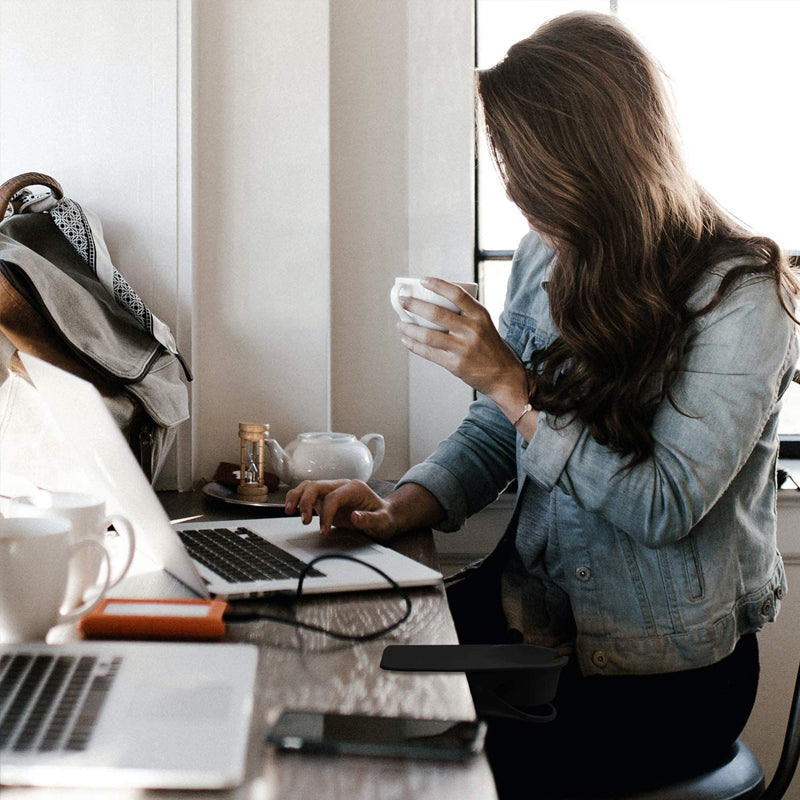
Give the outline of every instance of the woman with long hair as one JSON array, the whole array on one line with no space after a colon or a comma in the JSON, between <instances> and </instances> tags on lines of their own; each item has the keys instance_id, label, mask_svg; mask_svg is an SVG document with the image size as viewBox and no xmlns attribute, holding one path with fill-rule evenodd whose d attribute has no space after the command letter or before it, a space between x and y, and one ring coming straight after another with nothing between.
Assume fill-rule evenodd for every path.
<instances>
[{"instance_id":1,"label":"woman with long hair","mask_svg":"<svg viewBox=\"0 0 800 800\"><path fill-rule=\"evenodd\" d=\"M477 87L491 152L509 196L531 225L515 254L499 332L483 307L454 284L429 278L425 285L455 303L460 314L409 298L406 309L446 329L442 331L401 323L401 341L410 351L448 369L479 393L463 423L426 461L411 468L386 499L355 481L305 483L288 493L286 508L309 522L315 510L324 534L334 525L356 528L383 539L423 525L454 531L516 479L517 504L510 528L480 579L455 584L449 595L460 642L527 642L555 647L571 657L559 684L556 721L547 725L492 720L486 745L502 798L519 795L554 796L581 788L659 783L707 767L722 757L744 727L755 698L759 670L756 632L775 617L787 585L776 541L777 416L799 356L794 306L799 285L777 243L751 232L725 211L689 174L660 69L645 49L613 15L578 12L553 19L510 49L500 63L478 74Z\"/></svg>"}]
</instances>

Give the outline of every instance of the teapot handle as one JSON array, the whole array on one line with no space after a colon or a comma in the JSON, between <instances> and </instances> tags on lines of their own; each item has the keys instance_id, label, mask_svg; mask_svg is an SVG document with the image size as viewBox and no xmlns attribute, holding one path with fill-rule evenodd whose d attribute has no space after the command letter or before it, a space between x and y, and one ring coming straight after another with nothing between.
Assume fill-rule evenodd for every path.
<instances>
[{"instance_id":1,"label":"teapot handle","mask_svg":"<svg viewBox=\"0 0 800 800\"><path fill-rule=\"evenodd\" d=\"M370 442L375 441L375 450L373 458L373 468L370 477L374 476L374 475L380 466L383 460L385 452L385 441L383 435L376 433L371 433L362 437L360 441L368 447Z\"/></svg>"}]
</instances>

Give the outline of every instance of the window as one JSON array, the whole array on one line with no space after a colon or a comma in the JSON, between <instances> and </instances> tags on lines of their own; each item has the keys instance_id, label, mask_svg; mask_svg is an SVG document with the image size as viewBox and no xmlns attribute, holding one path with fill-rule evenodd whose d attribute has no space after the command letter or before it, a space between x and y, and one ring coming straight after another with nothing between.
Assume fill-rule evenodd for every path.
<instances>
[{"instance_id":1,"label":"window","mask_svg":"<svg viewBox=\"0 0 800 800\"><path fill-rule=\"evenodd\" d=\"M800 3L779 0L501 0L476 0L476 58L479 69L498 62L511 44L534 31L543 21L575 9L616 13L658 59L670 80L686 152L694 174L721 204L755 230L773 238L798 259L800 250L800 155L796 133L800 126L800 73L796 58L796 32L800 23ZM528 227L519 212L506 198L483 140L478 142L476 177L476 270L481 287L481 295L496 321L501 311L513 250ZM781 436L800 435L800 385L792 384L780 420Z\"/></svg>"}]
</instances>

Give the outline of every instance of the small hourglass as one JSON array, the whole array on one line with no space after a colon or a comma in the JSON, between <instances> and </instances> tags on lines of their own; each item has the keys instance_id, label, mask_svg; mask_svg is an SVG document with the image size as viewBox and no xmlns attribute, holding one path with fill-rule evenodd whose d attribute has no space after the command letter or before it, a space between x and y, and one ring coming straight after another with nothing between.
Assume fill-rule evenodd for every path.
<instances>
[{"instance_id":1,"label":"small hourglass","mask_svg":"<svg viewBox=\"0 0 800 800\"><path fill-rule=\"evenodd\" d=\"M264 482L264 442L269 434L269 426L264 424L248 423L239 423L239 437L241 441L240 458L240 476L237 494L241 499L260 501L266 500L268 493L268 489Z\"/></svg>"}]
</instances>

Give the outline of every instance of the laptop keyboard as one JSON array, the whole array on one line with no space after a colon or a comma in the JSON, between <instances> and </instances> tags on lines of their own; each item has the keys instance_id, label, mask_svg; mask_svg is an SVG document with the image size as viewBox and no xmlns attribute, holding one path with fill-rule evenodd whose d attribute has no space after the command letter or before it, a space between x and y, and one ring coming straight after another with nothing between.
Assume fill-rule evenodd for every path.
<instances>
[{"instance_id":1,"label":"laptop keyboard","mask_svg":"<svg viewBox=\"0 0 800 800\"><path fill-rule=\"evenodd\" d=\"M74 656L32 655L23 653L15 655L3 654L0 658L0 751L80 751L86 749L105 700L122 663L121 657L106 660L91 656Z\"/></svg>"},{"instance_id":2,"label":"laptop keyboard","mask_svg":"<svg viewBox=\"0 0 800 800\"><path fill-rule=\"evenodd\" d=\"M178 534L191 557L229 582L237 583L288 578L298 578L306 567L305 563L291 554L244 527L240 527L235 530L223 528L192 530L179 530ZM313 567L306 572L307 577L319 577L325 574Z\"/></svg>"}]
</instances>

